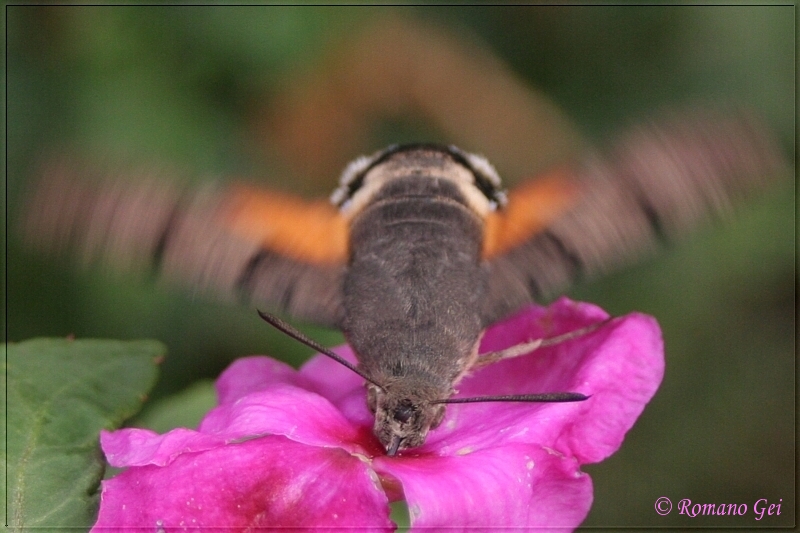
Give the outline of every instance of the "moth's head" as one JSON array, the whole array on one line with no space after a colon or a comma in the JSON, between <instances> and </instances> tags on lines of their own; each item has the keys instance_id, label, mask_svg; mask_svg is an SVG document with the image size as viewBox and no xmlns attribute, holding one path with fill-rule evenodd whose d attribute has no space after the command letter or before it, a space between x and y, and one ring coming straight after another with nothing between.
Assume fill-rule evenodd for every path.
<instances>
[{"instance_id":1,"label":"moth's head","mask_svg":"<svg viewBox=\"0 0 800 533\"><path fill-rule=\"evenodd\" d=\"M429 431L440 425L445 413L445 405L430 403L440 395L436 390L423 387L406 388L400 384L381 387L367 383L367 396L368 406L375 416L374 433L390 456L395 455L399 450L417 447L423 444Z\"/></svg>"}]
</instances>

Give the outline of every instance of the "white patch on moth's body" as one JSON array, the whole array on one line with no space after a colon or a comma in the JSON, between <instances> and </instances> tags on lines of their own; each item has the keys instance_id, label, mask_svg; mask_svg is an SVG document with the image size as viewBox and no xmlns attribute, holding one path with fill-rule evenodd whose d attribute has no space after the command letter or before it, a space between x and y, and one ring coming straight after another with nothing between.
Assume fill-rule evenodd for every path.
<instances>
[{"instance_id":1,"label":"white patch on moth's body","mask_svg":"<svg viewBox=\"0 0 800 533\"><path fill-rule=\"evenodd\" d=\"M416 165L408 161L404 161L400 164L394 164L390 161L385 164L379 164L365 175L363 183L359 189L355 191L352 197L341 204L340 211L346 218L351 218L358 213L371 202L377 192L392 180L413 175L427 176L445 179L454 183L459 189L470 208L481 217L484 217L497 208L474 184L475 177L470 170L457 163L450 161L445 161L440 172L435 176L431 176L431 167L427 165ZM360 158L348 165L342 177L342 186L335 190L331 197L332 203L338 203L345 199L347 192L347 186L356 174L351 168L360 170L367 166Z\"/></svg>"},{"instance_id":2,"label":"white patch on moth's body","mask_svg":"<svg viewBox=\"0 0 800 533\"><path fill-rule=\"evenodd\" d=\"M487 178L495 187L499 188L501 185L501 181L498 173L493 165L484 156L467 152L461 152L469 162L473 169Z\"/></svg>"},{"instance_id":3,"label":"white patch on moth's body","mask_svg":"<svg viewBox=\"0 0 800 533\"><path fill-rule=\"evenodd\" d=\"M342 172L340 179L340 186L334 190L330 197L330 201L335 205L339 205L346 201L350 185L356 178L360 174L372 163L373 157L364 156L362 155L349 163Z\"/></svg>"}]
</instances>

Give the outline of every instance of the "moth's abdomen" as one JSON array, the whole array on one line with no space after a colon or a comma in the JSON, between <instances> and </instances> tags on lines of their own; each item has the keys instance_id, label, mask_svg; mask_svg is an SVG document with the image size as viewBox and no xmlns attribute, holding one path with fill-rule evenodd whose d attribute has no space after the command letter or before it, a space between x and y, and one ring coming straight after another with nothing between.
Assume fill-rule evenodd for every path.
<instances>
[{"instance_id":1,"label":"moth's abdomen","mask_svg":"<svg viewBox=\"0 0 800 533\"><path fill-rule=\"evenodd\" d=\"M345 331L367 372L394 376L427 371L435 367L456 369L455 361L468 355L473 349L482 329L477 310L484 289L480 263L483 225L481 218L467 206L456 185L448 180L419 176L395 179L383 187L372 200L352 221L350 239L350 260L345 282ZM456 376L437 374L449 386Z\"/></svg>"}]
</instances>

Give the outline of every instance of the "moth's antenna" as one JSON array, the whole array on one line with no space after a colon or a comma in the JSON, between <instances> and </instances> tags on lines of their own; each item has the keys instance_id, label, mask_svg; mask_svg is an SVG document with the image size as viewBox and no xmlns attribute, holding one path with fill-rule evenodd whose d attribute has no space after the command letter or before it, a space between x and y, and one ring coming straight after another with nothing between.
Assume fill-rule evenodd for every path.
<instances>
[{"instance_id":1,"label":"moth's antenna","mask_svg":"<svg viewBox=\"0 0 800 533\"><path fill-rule=\"evenodd\" d=\"M558 393L549 393L518 395L490 396L486 396L466 398L453 398L430 401L431 404L448 404L469 403L492 402L572 402L588 400L591 397L580 393L568 392L560 392Z\"/></svg>"},{"instance_id":2,"label":"moth's antenna","mask_svg":"<svg viewBox=\"0 0 800 533\"><path fill-rule=\"evenodd\" d=\"M375 385L384 390L382 386L376 382L365 373L357 367L337 354L308 337L284 321L273 315L257 309L257 311L260 317L265 321L282 332L300 342L326 355L362 377L367 381Z\"/></svg>"}]
</instances>

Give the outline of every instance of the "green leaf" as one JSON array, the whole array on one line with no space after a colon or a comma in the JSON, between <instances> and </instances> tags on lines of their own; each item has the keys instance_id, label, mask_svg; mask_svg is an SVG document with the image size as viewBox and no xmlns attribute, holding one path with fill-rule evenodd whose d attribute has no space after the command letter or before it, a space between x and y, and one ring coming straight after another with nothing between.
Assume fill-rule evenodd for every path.
<instances>
[{"instance_id":1,"label":"green leaf","mask_svg":"<svg viewBox=\"0 0 800 533\"><path fill-rule=\"evenodd\" d=\"M7 381L1 386L7 397L7 463L8 478L2 489L8 512L5 523L15 530L31 527L90 527L94 520L98 502L98 490L105 464L98 446L99 430L114 428L140 410L148 392L156 382L156 366L166 352L164 345L155 341L72 340L66 339L35 339L8 346L5 360Z\"/></svg>"}]
</instances>

